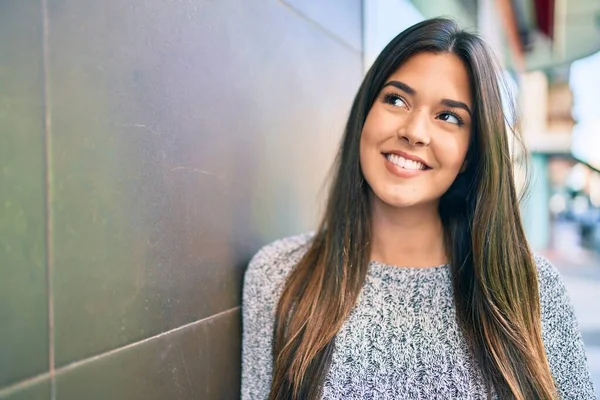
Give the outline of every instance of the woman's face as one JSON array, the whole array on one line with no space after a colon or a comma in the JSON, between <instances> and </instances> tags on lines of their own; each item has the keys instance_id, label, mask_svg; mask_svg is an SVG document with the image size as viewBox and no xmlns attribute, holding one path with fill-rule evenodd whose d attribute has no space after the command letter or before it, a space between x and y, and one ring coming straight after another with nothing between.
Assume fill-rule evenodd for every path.
<instances>
[{"instance_id":1,"label":"woman's face","mask_svg":"<svg viewBox=\"0 0 600 400\"><path fill-rule=\"evenodd\" d=\"M405 207L428 204L437 205L439 200L466 166L465 159L470 140L471 126L472 98L468 72L463 63L457 56L448 53L438 54L425 52L414 55L398 68L387 80L369 112L364 125L360 142L360 161L363 174L377 199L393 207Z\"/></svg>"}]
</instances>

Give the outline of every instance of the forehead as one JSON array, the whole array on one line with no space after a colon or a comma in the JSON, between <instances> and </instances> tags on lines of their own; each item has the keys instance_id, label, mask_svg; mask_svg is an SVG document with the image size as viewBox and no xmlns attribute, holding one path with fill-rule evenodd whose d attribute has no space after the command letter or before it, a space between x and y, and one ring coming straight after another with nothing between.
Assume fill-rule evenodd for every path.
<instances>
[{"instance_id":1,"label":"forehead","mask_svg":"<svg viewBox=\"0 0 600 400\"><path fill-rule=\"evenodd\" d=\"M470 106L472 105L472 91L470 80L469 73L463 61L458 57L451 53L440 53L422 52L410 57L397 69L389 76L386 82L397 80L402 82L413 88L418 96L432 100L447 99L456 100L464 102Z\"/></svg>"}]
</instances>

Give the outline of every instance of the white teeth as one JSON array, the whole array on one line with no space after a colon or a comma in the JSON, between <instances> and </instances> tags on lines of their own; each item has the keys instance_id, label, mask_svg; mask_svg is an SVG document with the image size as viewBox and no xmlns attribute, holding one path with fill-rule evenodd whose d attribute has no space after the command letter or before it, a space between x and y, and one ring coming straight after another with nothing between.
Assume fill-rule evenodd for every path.
<instances>
[{"instance_id":1,"label":"white teeth","mask_svg":"<svg viewBox=\"0 0 600 400\"><path fill-rule=\"evenodd\" d=\"M407 161L406 159L400 156L394 155L394 158L393 163L403 168Z\"/></svg>"},{"instance_id":2,"label":"white teeth","mask_svg":"<svg viewBox=\"0 0 600 400\"><path fill-rule=\"evenodd\" d=\"M410 170L425 170L425 165L417 161L405 159L406 158L393 154L388 154L387 157L389 161L398 166L405 169Z\"/></svg>"}]
</instances>

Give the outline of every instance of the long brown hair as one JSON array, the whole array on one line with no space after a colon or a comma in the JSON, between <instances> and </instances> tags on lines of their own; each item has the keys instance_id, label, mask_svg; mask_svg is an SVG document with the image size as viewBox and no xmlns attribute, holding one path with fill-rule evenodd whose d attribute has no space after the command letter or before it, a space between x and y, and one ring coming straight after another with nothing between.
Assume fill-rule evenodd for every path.
<instances>
[{"instance_id":1,"label":"long brown hair","mask_svg":"<svg viewBox=\"0 0 600 400\"><path fill-rule=\"evenodd\" d=\"M331 362L336 335L354 306L366 277L370 256L371 220L368 185L362 175L359 157L359 140L367 114L387 78L409 57L420 52L453 53L463 60L469 72L474 101L472 141L467 156L467 167L440 200L439 211L444 227L459 324L483 375L501 398L528 399L551 399L557 395L542 341L537 270L523 230L519 212L519 201L514 182L509 137L502 105L498 68L486 44L477 36L459 29L452 20L431 19L410 27L391 41L370 68L355 98L336 160L333 179L324 216L307 252L289 276L277 307L273 346L273 376L269 400L318 398Z\"/></svg>"}]
</instances>

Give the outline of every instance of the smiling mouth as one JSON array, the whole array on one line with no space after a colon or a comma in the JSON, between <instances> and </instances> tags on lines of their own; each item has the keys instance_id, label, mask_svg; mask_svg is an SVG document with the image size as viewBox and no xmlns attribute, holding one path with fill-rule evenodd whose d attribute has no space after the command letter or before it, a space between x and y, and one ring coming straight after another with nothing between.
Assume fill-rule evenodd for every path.
<instances>
[{"instance_id":1,"label":"smiling mouth","mask_svg":"<svg viewBox=\"0 0 600 400\"><path fill-rule=\"evenodd\" d=\"M387 154L383 153L382 155L389 161L400 168L408 170L427 170L432 169L421 162L413 160L410 160L398 155L389 153Z\"/></svg>"}]
</instances>

